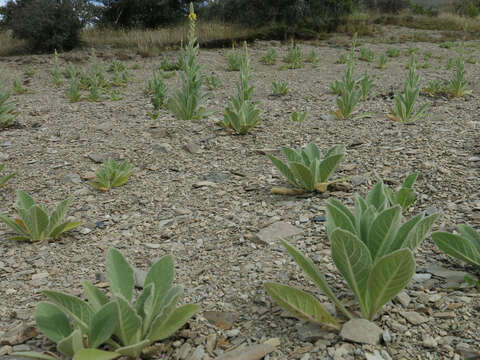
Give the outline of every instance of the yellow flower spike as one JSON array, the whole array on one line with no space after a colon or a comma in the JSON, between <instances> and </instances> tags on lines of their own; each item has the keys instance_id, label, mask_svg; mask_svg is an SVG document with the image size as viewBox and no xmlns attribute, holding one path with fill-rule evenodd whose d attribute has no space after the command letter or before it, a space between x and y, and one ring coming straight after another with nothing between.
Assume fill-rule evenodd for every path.
<instances>
[{"instance_id":1,"label":"yellow flower spike","mask_svg":"<svg viewBox=\"0 0 480 360\"><path fill-rule=\"evenodd\" d=\"M193 13L190 13L188 17L189 17L190 21L196 21L197 18L195 13L191 12Z\"/></svg>"}]
</instances>

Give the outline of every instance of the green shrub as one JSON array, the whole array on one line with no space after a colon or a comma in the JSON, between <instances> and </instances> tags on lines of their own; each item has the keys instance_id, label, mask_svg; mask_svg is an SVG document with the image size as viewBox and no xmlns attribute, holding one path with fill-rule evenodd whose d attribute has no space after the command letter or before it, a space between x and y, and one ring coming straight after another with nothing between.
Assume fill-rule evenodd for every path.
<instances>
[{"instance_id":1,"label":"green shrub","mask_svg":"<svg viewBox=\"0 0 480 360\"><path fill-rule=\"evenodd\" d=\"M16 107L16 103L12 101L9 101L10 97L11 97L11 93L7 90L6 79L2 77L2 72L0 69L0 128L6 128L12 125L18 114L15 109Z\"/></svg>"},{"instance_id":2,"label":"green shrub","mask_svg":"<svg viewBox=\"0 0 480 360\"><path fill-rule=\"evenodd\" d=\"M267 51L267 52L261 59L262 63L266 65L273 65L276 63L277 55L278 57L276 50L272 48Z\"/></svg>"},{"instance_id":3,"label":"green shrub","mask_svg":"<svg viewBox=\"0 0 480 360\"><path fill-rule=\"evenodd\" d=\"M15 2L11 1L7 4L4 21L5 25L12 30L15 37L25 40L30 48L35 51L51 52L55 50L70 50L79 45L80 39L79 37L82 24L80 19L74 8L74 2L69 0L18 0Z\"/></svg>"},{"instance_id":4,"label":"green shrub","mask_svg":"<svg viewBox=\"0 0 480 360\"><path fill-rule=\"evenodd\" d=\"M273 95L278 96L286 95L289 91L288 83L286 82L274 82L276 81L272 82L272 91Z\"/></svg>"},{"instance_id":5,"label":"green shrub","mask_svg":"<svg viewBox=\"0 0 480 360\"><path fill-rule=\"evenodd\" d=\"M89 183L97 189L103 191L107 191L114 187L118 187L122 186L126 183L133 173L132 165L125 161L123 162L117 162L112 158L108 158L105 162L103 166L98 169L96 173L96 180Z\"/></svg>"}]
</instances>

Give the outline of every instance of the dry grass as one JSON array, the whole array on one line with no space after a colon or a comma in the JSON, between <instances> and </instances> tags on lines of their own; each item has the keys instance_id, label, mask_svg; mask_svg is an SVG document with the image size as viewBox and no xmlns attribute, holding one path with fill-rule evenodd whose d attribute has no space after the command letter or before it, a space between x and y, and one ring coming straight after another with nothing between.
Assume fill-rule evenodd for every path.
<instances>
[{"instance_id":1,"label":"dry grass","mask_svg":"<svg viewBox=\"0 0 480 360\"><path fill-rule=\"evenodd\" d=\"M101 29L89 29L84 31L81 38L88 47L99 48L111 47L116 48L131 49L138 52L141 56L149 56L153 55L162 49L180 45L181 41L186 39L188 30L187 26L178 26L174 27L154 30L123 30ZM197 36L200 44L206 44L211 42L226 41L248 38L255 33L247 28L219 23L199 23L197 26Z\"/></svg>"},{"instance_id":2,"label":"dry grass","mask_svg":"<svg viewBox=\"0 0 480 360\"><path fill-rule=\"evenodd\" d=\"M0 56L17 55L26 54L25 45L25 41L13 38L8 32L4 31L0 33Z\"/></svg>"}]
</instances>

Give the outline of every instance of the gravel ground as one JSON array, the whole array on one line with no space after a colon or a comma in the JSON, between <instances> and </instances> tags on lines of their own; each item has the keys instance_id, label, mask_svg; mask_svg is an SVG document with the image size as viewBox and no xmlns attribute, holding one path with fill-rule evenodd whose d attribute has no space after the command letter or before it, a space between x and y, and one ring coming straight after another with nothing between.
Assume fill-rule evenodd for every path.
<instances>
[{"instance_id":1,"label":"gravel ground","mask_svg":"<svg viewBox=\"0 0 480 360\"><path fill-rule=\"evenodd\" d=\"M154 359L210 359L237 347L268 342L277 346L264 359L461 359L464 353L480 359L480 293L460 280L476 270L440 253L429 237L417 251L417 274L404 293L386 306L375 322L383 331L381 345L350 343L335 333L307 326L283 312L264 292L263 281L270 280L291 284L315 294L323 301L328 301L288 257L277 240L270 236L272 224L287 223L295 226L297 234L290 239L318 264L335 290L345 299L353 298L331 260L324 220L326 199L333 196L350 205L355 193L365 194L379 176L393 186L399 185L410 171L419 171L417 202L411 213L441 211L441 217L433 229L453 230L460 222L480 227L480 123L479 116L480 64L465 65L473 94L459 99L421 95L421 102L429 102L428 117L411 125L388 121L386 115L393 103L392 92L403 87L408 48L417 46L420 63L428 62L429 67L419 69L423 84L435 79L449 79L453 70L444 69L447 58L457 56L454 49L441 48L435 43L365 44L379 55L389 47L401 48L402 56L389 60L386 70L376 69L376 63L357 62L357 75L367 71L377 79L373 97L359 105L359 111L371 111L372 117L359 120L337 120L329 114L335 107L335 96L329 90L329 83L342 77L345 66L334 62L346 49L331 40L314 44L300 44L306 55L314 48L321 59L316 69L307 63L304 69L280 70L281 61L273 66L261 65L260 58L273 46L282 58L289 46L276 42L256 42L249 47L254 74L255 98L263 111L262 123L251 135L233 136L217 126L229 97L234 94L238 72L227 72L222 50L201 50L200 60L206 73L218 75L223 85L211 92L207 107L216 113L200 122L180 121L164 110L156 121L146 116L151 110L150 100L144 93L145 85L161 58L141 58L133 55L123 62L131 68L135 63L141 65L126 88L119 89L123 99L115 101L69 103L64 94L68 84L55 88L51 79L52 56L0 57L0 67L9 75L16 71L21 79L28 66L37 71L27 86L31 93L14 96L20 113L17 127L0 131L0 162L5 164L5 170L19 173L1 192L0 213L14 216L15 190L23 189L51 207L71 194L75 196L69 215L85 224L52 243L33 244L0 241L0 339L33 320L34 305L43 299L42 289L58 289L79 296L82 280L102 282L107 248L114 246L124 253L133 265L145 271L160 256L172 252L176 261L176 281L186 286L185 301L199 303L202 309L181 332L164 343ZM350 177L350 182L324 194L294 197L271 195L271 187L287 185L264 154L277 154L281 146L298 147L313 141L325 151L332 145L342 143L348 147L345 159L333 177ZM131 162L136 172L125 186L103 193L90 188L87 180L108 155ZM34 332L20 342L0 347L0 355L28 348L53 349L52 344ZM290 92L285 97L272 97L271 81L288 81ZM124 54L111 50L96 53L107 64ZM88 67L88 52L67 54L69 59ZM308 111L308 119L301 124L289 121L292 111ZM478 59L480 43L468 42L466 47ZM169 89L179 86L179 76L166 80ZM0 236L5 239L8 230L2 225ZM163 54L173 61L177 54L169 52ZM386 32L406 31L387 27Z\"/></svg>"}]
</instances>

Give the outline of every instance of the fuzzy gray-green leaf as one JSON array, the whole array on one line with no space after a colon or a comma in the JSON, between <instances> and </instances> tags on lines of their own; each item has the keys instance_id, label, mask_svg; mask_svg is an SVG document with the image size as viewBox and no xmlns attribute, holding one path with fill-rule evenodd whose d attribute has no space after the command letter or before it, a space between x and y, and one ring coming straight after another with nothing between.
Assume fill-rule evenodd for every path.
<instances>
[{"instance_id":1,"label":"fuzzy gray-green leaf","mask_svg":"<svg viewBox=\"0 0 480 360\"><path fill-rule=\"evenodd\" d=\"M445 232L436 232L432 234L432 238L437 246L444 252L449 255L476 266L480 267L480 252L472 242L466 238L458 235Z\"/></svg>"},{"instance_id":2,"label":"fuzzy gray-green leaf","mask_svg":"<svg viewBox=\"0 0 480 360\"><path fill-rule=\"evenodd\" d=\"M53 342L58 343L63 339L71 334L72 330L70 325L70 321L63 311L62 311L54 304L47 302L41 302L36 306L35 317L36 325L43 334Z\"/></svg>"},{"instance_id":3,"label":"fuzzy gray-green leaf","mask_svg":"<svg viewBox=\"0 0 480 360\"><path fill-rule=\"evenodd\" d=\"M133 269L122 254L117 250L112 248L108 251L107 258L107 277L110 283L110 287L113 294L123 296L130 303L132 299L134 286L134 273Z\"/></svg>"},{"instance_id":4,"label":"fuzzy gray-green leaf","mask_svg":"<svg viewBox=\"0 0 480 360\"><path fill-rule=\"evenodd\" d=\"M116 328L118 323L117 308L116 303L112 301L106 304L99 309L92 317L88 337L89 343L89 347L93 348L97 348L105 342L111 337L114 332Z\"/></svg>"},{"instance_id":5,"label":"fuzzy gray-green leaf","mask_svg":"<svg viewBox=\"0 0 480 360\"><path fill-rule=\"evenodd\" d=\"M298 188L299 186L295 178L295 176L287 165L277 158L271 155L267 155L272 162L275 166L287 179L294 187Z\"/></svg>"}]
</instances>

